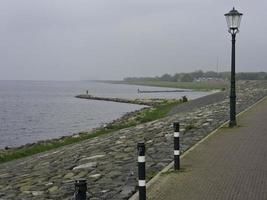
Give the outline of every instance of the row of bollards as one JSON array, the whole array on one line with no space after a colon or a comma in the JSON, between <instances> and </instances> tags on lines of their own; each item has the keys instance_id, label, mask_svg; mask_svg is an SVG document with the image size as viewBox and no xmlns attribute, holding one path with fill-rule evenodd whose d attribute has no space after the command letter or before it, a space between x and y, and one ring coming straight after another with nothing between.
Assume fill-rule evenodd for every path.
<instances>
[{"instance_id":1,"label":"row of bollards","mask_svg":"<svg viewBox=\"0 0 267 200\"><path fill-rule=\"evenodd\" d=\"M145 143L143 142L139 142L137 146L138 156L138 180L139 196L139 200L146 200L146 179L145 158ZM180 127L178 122L173 123L174 131L174 170L179 170L180 168ZM75 200L86 200L86 198L87 184L85 179L75 180Z\"/></svg>"},{"instance_id":2,"label":"row of bollards","mask_svg":"<svg viewBox=\"0 0 267 200\"><path fill-rule=\"evenodd\" d=\"M145 146L144 142L140 142L137 147L138 153L138 174L139 180L138 178L139 194L139 200L146 200L146 186L145 173L146 175L145 166ZM180 170L180 126L178 122L176 122L173 124L174 130L174 170Z\"/></svg>"}]
</instances>

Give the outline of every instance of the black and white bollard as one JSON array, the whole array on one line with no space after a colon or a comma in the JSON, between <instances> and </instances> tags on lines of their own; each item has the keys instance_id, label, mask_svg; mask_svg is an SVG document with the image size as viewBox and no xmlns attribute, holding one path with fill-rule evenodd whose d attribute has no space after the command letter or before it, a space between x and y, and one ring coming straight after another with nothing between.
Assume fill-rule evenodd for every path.
<instances>
[{"instance_id":1,"label":"black and white bollard","mask_svg":"<svg viewBox=\"0 0 267 200\"><path fill-rule=\"evenodd\" d=\"M75 200L86 200L86 196L87 186L86 179L78 179L80 180L76 180L75 183Z\"/></svg>"},{"instance_id":2,"label":"black and white bollard","mask_svg":"<svg viewBox=\"0 0 267 200\"><path fill-rule=\"evenodd\" d=\"M145 165L145 146L144 142L140 142L137 147L138 153L138 177L139 195L139 200L145 200L146 198L146 183L145 176L146 178Z\"/></svg>"},{"instance_id":3,"label":"black and white bollard","mask_svg":"<svg viewBox=\"0 0 267 200\"><path fill-rule=\"evenodd\" d=\"M173 124L174 128L174 168L175 170L179 170L180 168L180 129L179 131L180 127L179 122L176 122Z\"/></svg>"}]
</instances>

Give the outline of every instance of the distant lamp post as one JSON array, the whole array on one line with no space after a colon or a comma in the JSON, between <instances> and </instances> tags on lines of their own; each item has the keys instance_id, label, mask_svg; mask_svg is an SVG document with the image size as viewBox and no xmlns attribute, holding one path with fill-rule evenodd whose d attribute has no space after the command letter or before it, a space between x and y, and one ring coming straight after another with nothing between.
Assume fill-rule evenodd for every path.
<instances>
[{"instance_id":1,"label":"distant lamp post","mask_svg":"<svg viewBox=\"0 0 267 200\"><path fill-rule=\"evenodd\" d=\"M235 49L236 35L239 31L239 28L241 20L243 14L238 12L234 7L230 12L225 14L226 19L228 28L228 32L232 35L232 47L231 66L231 79L230 98L230 118L229 127L233 127L236 126L236 100L235 81Z\"/></svg>"}]
</instances>

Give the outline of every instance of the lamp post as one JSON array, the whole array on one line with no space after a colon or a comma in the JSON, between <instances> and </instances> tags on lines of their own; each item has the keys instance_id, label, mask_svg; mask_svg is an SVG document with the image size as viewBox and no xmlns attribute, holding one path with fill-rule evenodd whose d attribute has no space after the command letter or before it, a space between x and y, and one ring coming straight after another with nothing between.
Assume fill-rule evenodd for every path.
<instances>
[{"instance_id":1,"label":"lamp post","mask_svg":"<svg viewBox=\"0 0 267 200\"><path fill-rule=\"evenodd\" d=\"M231 11L225 14L226 19L228 28L228 32L231 34L232 38L232 46L231 65L231 78L230 97L230 118L229 127L233 127L236 126L236 100L235 81L235 49L236 35L239 31L239 28L241 20L243 14L238 12L234 7Z\"/></svg>"}]
</instances>

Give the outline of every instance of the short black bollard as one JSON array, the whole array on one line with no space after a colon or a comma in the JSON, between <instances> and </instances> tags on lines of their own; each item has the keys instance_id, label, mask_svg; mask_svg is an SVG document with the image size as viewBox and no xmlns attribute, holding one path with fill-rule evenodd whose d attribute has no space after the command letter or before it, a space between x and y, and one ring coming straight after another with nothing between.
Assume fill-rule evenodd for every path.
<instances>
[{"instance_id":1,"label":"short black bollard","mask_svg":"<svg viewBox=\"0 0 267 200\"><path fill-rule=\"evenodd\" d=\"M180 129L179 131L180 127L179 122L176 122L173 124L174 128L174 168L175 170L179 170L180 168Z\"/></svg>"},{"instance_id":2,"label":"short black bollard","mask_svg":"<svg viewBox=\"0 0 267 200\"><path fill-rule=\"evenodd\" d=\"M76 180L75 183L75 200L86 200L86 196L87 186L86 179L78 179L80 180Z\"/></svg>"},{"instance_id":3,"label":"short black bollard","mask_svg":"<svg viewBox=\"0 0 267 200\"><path fill-rule=\"evenodd\" d=\"M145 146L144 142L140 142L137 147L138 151L138 177L139 195L139 200L145 200L146 198L146 183L145 176L146 178L145 165Z\"/></svg>"}]
</instances>

